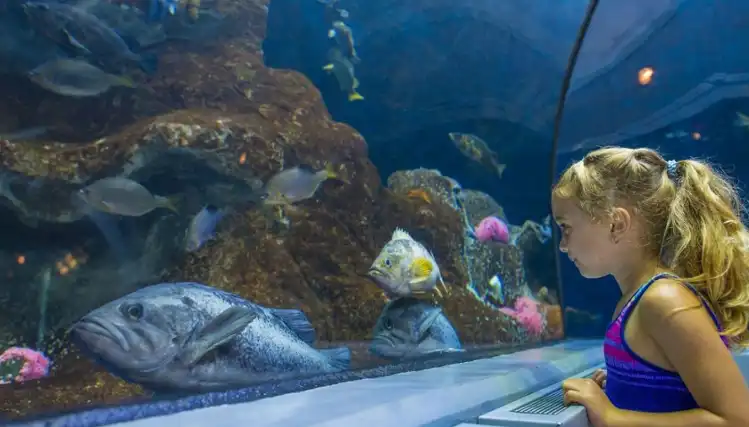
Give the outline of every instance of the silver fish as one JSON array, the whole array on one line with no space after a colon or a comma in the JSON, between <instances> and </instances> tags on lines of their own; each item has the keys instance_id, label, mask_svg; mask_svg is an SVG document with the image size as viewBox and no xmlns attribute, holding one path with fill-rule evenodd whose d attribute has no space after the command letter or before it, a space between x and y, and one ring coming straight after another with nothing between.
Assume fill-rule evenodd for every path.
<instances>
[{"instance_id":1,"label":"silver fish","mask_svg":"<svg viewBox=\"0 0 749 427\"><path fill-rule=\"evenodd\" d=\"M330 164L325 169L315 172L303 167L294 167L282 170L271 178L270 178L265 187L265 193L266 197L264 203L268 205L279 205L290 204L305 200L313 197L320 185L328 179L334 179L339 177Z\"/></svg>"},{"instance_id":2,"label":"silver fish","mask_svg":"<svg viewBox=\"0 0 749 427\"><path fill-rule=\"evenodd\" d=\"M263 307L226 292L199 283L185 282L181 283L163 283L146 287L107 304L85 316L70 329L80 346L105 364L115 374L129 381L141 384L153 390L186 390L209 391L249 385L260 382L296 378L303 375L338 372L349 368L350 352L347 348L317 350L311 346L315 339L315 332L305 315L299 310L275 309Z\"/></svg>"},{"instance_id":3,"label":"silver fish","mask_svg":"<svg viewBox=\"0 0 749 427\"><path fill-rule=\"evenodd\" d=\"M393 233L390 240L383 248L371 266L367 274L389 296L403 297L435 291L439 294L441 293L437 287L438 282L447 289L442 278L438 265L432 253L423 245L415 240L403 229L397 228Z\"/></svg>"},{"instance_id":4,"label":"silver fish","mask_svg":"<svg viewBox=\"0 0 749 427\"><path fill-rule=\"evenodd\" d=\"M215 238L215 229L218 223L223 217L224 213L216 207L212 205L207 205L196 214L191 222L186 235L185 250L189 252L194 252L201 248L206 242Z\"/></svg>"},{"instance_id":5,"label":"silver fish","mask_svg":"<svg viewBox=\"0 0 749 427\"><path fill-rule=\"evenodd\" d=\"M455 330L450 322L443 313L441 308L412 297L406 297L397 299L388 303L380 314L374 329L370 352L380 357L388 359L406 359L434 353L462 351L461 343Z\"/></svg>"},{"instance_id":6,"label":"silver fish","mask_svg":"<svg viewBox=\"0 0 749 427\"><path fill-rule=\"evenodd\" d=\"M86 204L95 209L109 213L127 216L142 216L157 208L162 207L177 212L176 208L172 201L165 197L154 195L140 184L127 178L117 177L110 177L101 179L79 190L77 194Z\"/></svg>"},{"instance_id":7,"label":"silver fish","mask_svg":"<svg viewBox=\"0 0 749 427\"><path fill-rule=\"evenodd\" d=\"M135 87L134 83L128 78L111 75L84 61L71 59L57 59L45 63L29 72L28 77L39 86L63 96L76 97L83 97L96 96L105 92L113 86Z\"/></svg>"}]
</instances>

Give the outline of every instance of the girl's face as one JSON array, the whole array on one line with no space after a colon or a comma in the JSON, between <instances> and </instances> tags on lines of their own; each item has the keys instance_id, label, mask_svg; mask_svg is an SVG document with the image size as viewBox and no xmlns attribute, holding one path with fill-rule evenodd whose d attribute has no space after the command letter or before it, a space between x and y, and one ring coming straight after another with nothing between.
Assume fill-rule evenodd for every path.
<instances>
[{"instance_id":1,"label":"girl's face","mask_svg":"<svg viewBox=\"0 0 749 427\"><path fill-rule=\"evenodd\" d=\"M596 221L581 209L574 200L554 198L552 200L552 207L554 218L560 229L561 238L559 247L560 251L567 254L571 261L573 261L582 275L587 278L598 278L611 274L616 265L615 261L619 259L621 247L615 244L612 238L612 225L604 221Z\"/></svg>"}]
</instances>

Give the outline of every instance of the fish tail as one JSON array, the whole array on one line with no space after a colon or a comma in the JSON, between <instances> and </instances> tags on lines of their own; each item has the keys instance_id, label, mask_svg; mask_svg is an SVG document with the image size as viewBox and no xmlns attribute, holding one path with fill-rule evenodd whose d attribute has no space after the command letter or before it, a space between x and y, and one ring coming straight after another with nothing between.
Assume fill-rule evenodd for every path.
<instances>
[{"instance_id":1,"label":"fish tail","mask_svg":"<svg viewBox=\"0 0 749 427\"><path fill-rule=\"evenodd\" d=\"M128 76L115 76L115 82L117 85L126 87L130 88L134 88L138 85L132 80L132 78Z\"/></svg>"},{"instance_id":2,"label":"fish tail","mask_svg":"<svg viewBox=\"0 0 749 427\"><path fill-rule=\"evenodd\" d=\"M349 348L345 347L339 347L335 348L332 348L320 350L321 353L330 359L331 365L338 370L343 371L349 369L350 365L351 357L351 353Z\"/></svg>"},{"instance_id":3,"label":"fish tail","mask_svg":"<svg viewBox=\"0 0 749 427\"><path fill-rule=\"evenodd\" d=\"M500 179L502 177L503 173L506 168L507 165L505 164L497 164L496 167L497 173Z\"/></svg>"},{"instance_id":4,"label":"fish tail","mask_svg":"<svg viewBox=\"0 0 749 427\"><path fill-rule=\"evenodd\" d=\"M179 213L178 206L178 197L176 196L164 197L160 196L156 196L159 206L166 208L173 212Z\"/></svg>"},{"instance_id":5,"label":"fish tail","mask_svg":"<svg viewBox=\"0 0 749 427\"><path fill-rule=\"evenodd\" d=\"M324 171L326 179L338 179L339 175L332 163L329 163L325 165Z\"/></svg>"},{"instance_id":6,"label":"fish tail","mask_svg":"<svg viewBox=\"0 0 749 427\"><path fill-rule=\"evenodd\" d=\"M348 99L350 102L364 100L364 97L360 94L354 90L348 95Z\"/></svg>"}]
</instances>

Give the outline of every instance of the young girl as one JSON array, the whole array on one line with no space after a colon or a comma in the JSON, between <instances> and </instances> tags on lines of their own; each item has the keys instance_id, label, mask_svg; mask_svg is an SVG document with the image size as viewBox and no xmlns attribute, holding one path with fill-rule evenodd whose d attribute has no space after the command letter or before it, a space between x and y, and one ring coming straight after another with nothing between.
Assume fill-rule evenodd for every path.
<instances>
[{"instance_id":1,"label":"young girl","mask_svg":"<svg viewBox=\"0 0 749 427\"><path fill-rule=\"evenodd\" d=\"M565 402L583 404L594 427L673 427L749 426L749 391L728 347L749 346L749 234L740 219L740 203L734 187L707 164L695 160L667 161L651 149L604 148L592 152L566 170L553 190L552 205L555 219L561 229L560 250L572 260L584 277L593 279L613 274L623 294L604 339L606 371L597 373L593 379L570 379L563 384Z\"/></svg>"}]
</instances>

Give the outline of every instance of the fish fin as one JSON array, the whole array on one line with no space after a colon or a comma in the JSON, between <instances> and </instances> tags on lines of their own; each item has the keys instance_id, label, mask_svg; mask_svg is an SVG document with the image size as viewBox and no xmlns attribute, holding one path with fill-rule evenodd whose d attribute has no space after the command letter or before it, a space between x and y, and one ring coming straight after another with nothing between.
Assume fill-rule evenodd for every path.
<instances>
[{"instance_id":1,"label":"fish fin","mask_svg":"<svg viewBox=\"0 0 749 427\"><path fill-rule=\"evenodd\" d=\"M358 78L354 77L353 80L352 85L353 89L355 89L359 88L360 84Z\"/></svg>"},{"instance_id":2,"label":"fish fin","mask_svg":"<svg viewBox=\"0 0 749 427\"><path fill-rule=\"evenodd\" d=\"M409 240L414 240L404 229L397 227L394 231L391 237L391 240L402 240L400 239Z\"/></svg>"},{"instance_id":3,"label":"fish fin","mask_svg":"<svg viewBox=\"0 0 749 427\"><path fill-rule=\"evenodd\" d=\"M138 65L143 72L150 75L155 73L158 67L158 56L153 53L143 53L137 58Z\"/></svg>"},{"instance_id":4,"label":"fish fin","mask_svg":"<svg viewBox=\"0 0 749 427\"><path fill-rule=\"evenodd\" d=\"M345 347L335 347L337 348L321 349L318 351L330 359L332 365L336 368L342 370L348 370L350 366L351 356L351 352L349 348Z\"/></svg>"},{"instance_id":5,"label":"fish fin","mask_svg":"<svg viewBox=\"0 0 749 427\"><path fill-rule=\"evenodd\" d=\"M180 360L189 366L198 362L204 355L222 345L232 340L248 326L251 322L257 318L257 313L251 311L245 308L234 306L224 311L212 320L201 327L195 329L190 335L184 344L184 348L180 354Z\"/></svg>"},{"instance_id":6,"label":"fish fin","mask_svg":"<svg viewBox=\"0 0 749 427\"><path fill-rule=\"evenodd\" d=\"M341 180L338 173L333 165L333 164L328 163L327 165L326 163L324 170L326 175L326 179L332 179Z\"/></svg>"},{"instance_id":7,"label":"fish fin","mask_svg":"<svg viewBox=\"0 0 749 427\"><path fill-rule=\"evenodd\" d=\"M417 331L420 341L427 334L434 323L439 317L443 311L438 307L432 307L426 310L426 315L417 325Z\"/></svg>"},{"instance_id":8,"label":"fish fin","mask_svg":"<svg viewBox=\"0 0 749 427\"><path fill-rule=\"evenodd\" d=\"M496 167L497 173L500 179L502 177L503 173L506 168L507 165L505 164L497 164Z\"/></svg>"},{"instance_id":9,"label":"fish fin","mask_svg":"<svg viewBox=\"0 0 749 427\"><path fill-rule=\"evenodd\" d=\"M162 197L164 196L153 196L156 198L158 206L168 209L173 212L179 213L178 207L178 200L179 200L178 196Z\"/></svg>"},{"instance_id":10,"label":"fish fin","mask_svg":"<svg viewBox=\"0 0 749 427\"><path fill-rule=\"evenodd\" d=\"M65 29L64 29L62 30L64 34L71 46L78 50L87 55L91 55L91 51L87 48L81 43L71 34Z\"/></svg>"},{"instance_id":11,"label":"fish fin","mask_svg":"<svg viewBox=\"0 0 749 427\"><path fill-rule=\"evenodd\" d=\"M361 61L360 56L359 58L355 51L353 54L353 55L350 60L352 63L353 64L359 64Z\"/></svg>"},{"instance_id":12,"label":"fish fin","mask_svg":"<svg viewBox=\"0 0 749 427\"><path fill-rule=\"evenodd\" d=\"M349 92L348 99L351 102L356 101L360 101L365 99L362 95L355 91L354 91L350 93Z\"/></svg>"},{"instance_id":13,"label":"fish fin","mask_svg":"<svg viewBox=\"0 0 749 427\"><path fill-rule=\"evenodd\" d=\"M306 315L302 311L294 309L270 309L272 313L286 324L301 340L310 345L314 344L316 340L316 335L315 331Z\"/></svg>"},{"instance_id":14,"label":"fish fin","mask_svg":"<svg viewBox=\"0 0 749 427\"><path fill-rule=\"evenodd\" d=\"M417 280L421 279L420 281L426 280L430 276L434 269L433 262L429 259L425 257L416 257L412 262L409 268L411 272L416 278Z\"/></svg>"},{"instance_id":15,"label":"fish fin","mask_svg":"<svg viewBox=\"0 0 749 427\"><path fill-rule=\"evenodd\" d=\"M103 201L102 200L102 205L106 208L106 212L110 212L109 213L115 212L115 205L109 202Z\"/></svg>"},{"instance_id":16,"label":"fish fin","mask_svg":"<svg viewBox=\"0 0 749 427\"><path fill-rule=\"evenodd\" d=\"M321 68L324 70L330 72L334 69L334 64L330 63L332 64L327 64Z\"/></svg>"},{"instance_id":17,"label":"fish fin","mask_svg":"<svg viewBox=\"0 0 749 427\"><path fill-rule=\"evenodd\" d=\"M137 85L130 77L126 76L114 76L114 81L115 81L117 85L126 87L131 88L135 88Z\"/></svg>"},{"instance_id":18,"label":"fish fin","mask_svg":"<svg viewBox=\"0 0 749 427\"><path fill-rule=\"evenodd\" d=\"M328 38L334 38L336 35L336 31L334 29L330 29L327 34L328 36Z\"/></svg>"}]
</instances>

